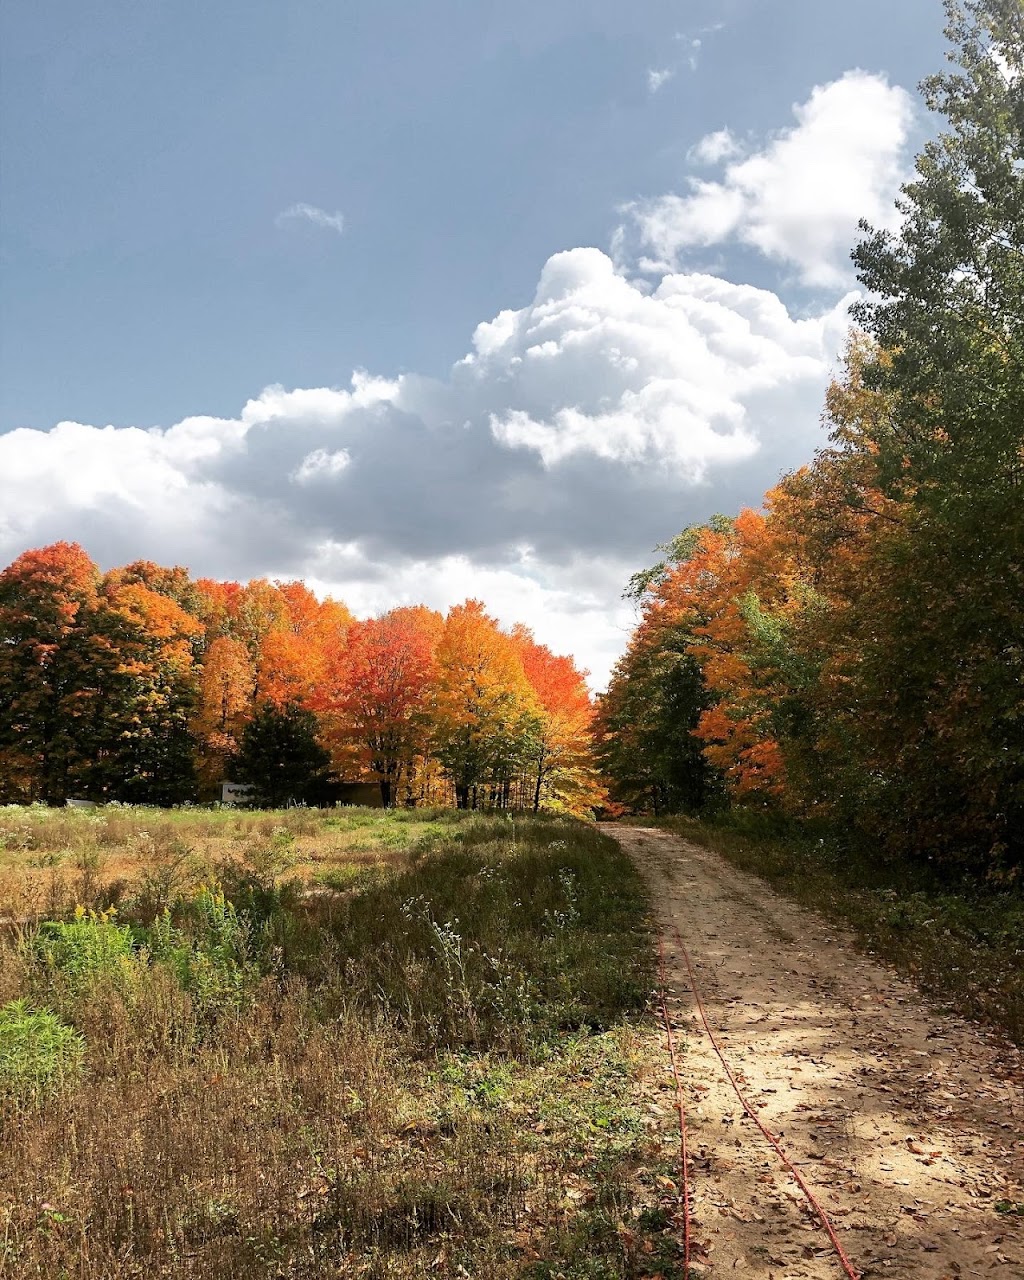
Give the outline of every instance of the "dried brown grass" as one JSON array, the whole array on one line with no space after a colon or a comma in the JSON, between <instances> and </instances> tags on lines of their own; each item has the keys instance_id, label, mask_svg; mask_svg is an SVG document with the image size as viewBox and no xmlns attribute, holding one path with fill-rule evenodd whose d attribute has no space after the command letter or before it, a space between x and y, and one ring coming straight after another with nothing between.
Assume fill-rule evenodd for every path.
<instances>
[{"instance_id":1,"label":"dried brown grass","mask_svg":"<svg viewBox=\"0 0 1024 1280\"><path fill-rule=\"evenodd\" d=\"M283 827L279 815L218 818L219 827L118 816L94 841L119 866L134 865L121 919L129 918L165 871L167 896L186 894L196 866L180 864L179 840L231 843L245 893L262 885L274 907L260 935L264 975L240 1008L221 1008L212 1020L160 965L142 966L132 983L101 974L82 991L50 986L50 999L86 1038L85 1079L43 1101L0 1101L0 1277L97 1280L162 1277L333 1276L630 1277L656 1274L676 1248L669 1232L644 1245L634 1222L639 1167L656 1163L631 1084L649 1049L634 1026L643 1009L648 957L640 887L613 843L576 823L524 823L516 836L503 820L425 819L426 839L399 839L379 816L346 829ZM352 887L308 896L273 889L301 862L275 872L272 862L343 846ZM16 934L0 939L0 1001L47 990ZM533 993L531 1010L493 1005L499 965L521 974ZM56 824L45 838L91 847L80 826Z\"/></svg>"}]
</instances>

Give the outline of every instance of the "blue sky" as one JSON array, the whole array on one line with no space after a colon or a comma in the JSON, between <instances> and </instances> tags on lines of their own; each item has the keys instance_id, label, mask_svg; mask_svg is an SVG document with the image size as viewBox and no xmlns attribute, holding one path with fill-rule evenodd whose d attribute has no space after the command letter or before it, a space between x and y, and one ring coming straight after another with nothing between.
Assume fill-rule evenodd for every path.
<instances>
[{"instance_id":1,"label":"blue sky","mask_svg":"<svg viewBox=\"0 0 1024 1280\"><path fill-rule=\"evenodd\" d=\"M306 575L367 611L410 597L441 604L473 589L509 621L523 615L546 641L576 651L601 679L629 624L615 604L624 575L687 520L756 498L782 467L809 456L830 364L845 327L846 255L858 214L883 218L929 122L913 91L921 76L944 65L940 0L762 0L401 3L390 0L277 4L9 0L0 14L0 116L3 198L0 226L0 560L55 536L78 539L105 564L147 554L209 573ZM749 394L736 392L720 337L735 321L754 344L740 360Z\"/></svg>"}]
</instances>

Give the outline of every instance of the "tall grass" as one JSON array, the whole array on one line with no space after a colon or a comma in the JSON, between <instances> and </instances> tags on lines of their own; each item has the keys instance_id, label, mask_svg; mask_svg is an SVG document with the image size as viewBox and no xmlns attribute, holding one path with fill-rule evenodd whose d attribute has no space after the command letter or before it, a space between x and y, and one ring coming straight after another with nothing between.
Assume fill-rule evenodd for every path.
<instances>
[{"instance_id":1,"label":"tall grass","mask_svg":"<svg viewBox=\"0 0 1024 1280\"><path fill-rule=\"evenodd\" d=\"M222 809L157 810L116 804L91 810L59 809L35 806L0 806L0 925L66 914L78 904L100 910L144 888L153 914L167 906L182 889L203 882L229 863L246 862L261 874L290 868L305 877L315 865L345 860L355 853L374 861L373 855L407 847L438 824L438 810L392 811L347 809L326 814L304 808L269 812Z\"/></svg>"},{"instance_id":2,"label":"tall grass","mask_svg":"<svg viewBox=\"0 0 1024 1280\"><path fill-rule=\"evenodd\" d=\"M616 844L592 827L566 820L431 814L412 819L377 815L319 817L312 835L291 829L286 814L248 820L246 843L213 884L182 880L158 907L143 876L120 888L116 916L98 905L0 943L0 997L30 999L82 1039L82 1075L47 1093L0 1094L0 1277L333 1276L627 1277L668 1273L674 1241L625 1229L649 1198L657 1156L631 1086L649 1050L639 1030L651 982L644 898L635 872ZM339 889L300 876L279 856L304 839L327 845L341 833L355 851ZM162 817L110 814L124 840L160 839ZM178 837L197 842L196 823L168 817ZM232 827L235 815L200 818Z\"/></svg>"}]
</instances>

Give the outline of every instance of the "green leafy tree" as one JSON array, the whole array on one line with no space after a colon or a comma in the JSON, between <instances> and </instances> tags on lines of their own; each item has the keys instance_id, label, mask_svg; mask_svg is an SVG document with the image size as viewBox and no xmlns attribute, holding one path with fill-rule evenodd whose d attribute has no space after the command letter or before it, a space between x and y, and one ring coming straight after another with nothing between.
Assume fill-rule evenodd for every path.
<instances>
[{"instance_id":1,"label":"green leafy tree","mask_svg":"<svg viewBox=\"0 0 1024 1280\"><path fill-rule=\"evenodd\" d=\"M888 357L865 369L865 382L886 394L890 412L874 424L870 440L883 493L904 504L903 528L882 539L854 619L860 648L855 680L862 750L876 761L876 806L882 834L956 855L1019 865L1024 855L1024 502L1024 15L1018 0L950 0L947 7L954 68L922 85L927 105L948 123L918 158L916 179L904 188L901 229L890 233L865 228L866 236L853 255L862 280L874 297L859 308L858 319Z\"/></svg>"},{"instance_id":2,"label":"green leafy tree","mask_svg":"<svg viewBox=\"0 0 1024 1280\"><path fill-rule=\"evenodd\" d=\"M614 671L608 689L598 705L596 753L613 799L628 806L670 812L695 812L721 804L725 796L719 776L708 763L695 732L702 712L711 704L699 664L690 651L693 637L684 627L642 628Z\"/></svg>"}]
</instances>

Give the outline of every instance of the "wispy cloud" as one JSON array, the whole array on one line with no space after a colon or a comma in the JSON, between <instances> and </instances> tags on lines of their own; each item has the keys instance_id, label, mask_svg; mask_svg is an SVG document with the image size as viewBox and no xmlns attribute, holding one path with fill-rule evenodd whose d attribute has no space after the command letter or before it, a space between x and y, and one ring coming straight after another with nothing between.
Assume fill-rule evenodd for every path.
<instances>
[{"instance_id":1,"label":"wispy cloud","mask_svg":"<svg viewBox=\"0 0 1024 1280\"><path fill-rule=\"evenodd\" d=\"M699 28L696 35L683 31L675 32L675 40L686 46L685 60L691 72L695 72L698 68L704 41L701 37L716 34L725 28L725 22L719 22Z\"/></svg>"},{"instance_id":2,"label":"wispy cloud","mask_svg":"<svg viewBox=\"0 0 1024 1280\"><path fill-rule=\"evenodd\" d=\"M649 69L647 75L649 92L653 94L658 92L663 86L667 82L672 78L675 73L673 69L669 68L663 69Z\"/></svg>"},{"instance_id":3,"label":"wispy cloud","mask_svg":"<svg viewBox=\"0 0 1024 1280\"><path fill-rule=\"evenodd\" d=\"M688 158L694 162L711 165L732 159L741 154L742 148L739 143L728 128L724 128L701 138L688 153Z\"/></svg>"},{"instance_id":4,"label":"wispy cloud","mask_svg":"<svg viewBox=\"0 0 1024 1280\"><path fill-rule=\"evenodd\" d=\"M343 233L345 224L343 215L339 212L332 213L304 202L300 202L292 205L277 215L274 222L278 226L283 226L289 221L298 219L308 221L319 227L333 231L339 234Z\"/></svg>"}]
</instances>

